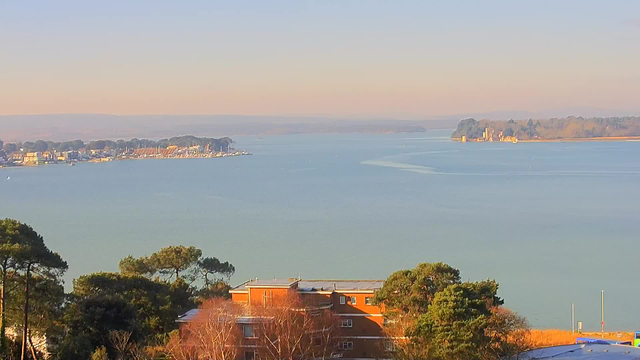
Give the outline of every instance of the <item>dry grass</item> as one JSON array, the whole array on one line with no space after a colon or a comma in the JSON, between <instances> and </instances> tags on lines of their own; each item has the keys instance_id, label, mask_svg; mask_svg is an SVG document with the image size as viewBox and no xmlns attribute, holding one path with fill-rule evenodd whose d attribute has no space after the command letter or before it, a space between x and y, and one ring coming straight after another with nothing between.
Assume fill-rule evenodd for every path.
<instances>
[{"instance_id":1,"label":"dry grass","mask_svg":"<svg viewBox=\"0 0 640 360\"><path fill-rule=\"evenodd\" d=\"M546 330L530 330L529 340L532 347L537 348L561 345L574 344L577 337L601 338L601 333L585 333L572 335L571 331L552 329ZM632 341L635 333L629 332L623 332L619 333L615 332L605 332L604 337L606 339L628 341Z\"/></svg>"}]
</instances>

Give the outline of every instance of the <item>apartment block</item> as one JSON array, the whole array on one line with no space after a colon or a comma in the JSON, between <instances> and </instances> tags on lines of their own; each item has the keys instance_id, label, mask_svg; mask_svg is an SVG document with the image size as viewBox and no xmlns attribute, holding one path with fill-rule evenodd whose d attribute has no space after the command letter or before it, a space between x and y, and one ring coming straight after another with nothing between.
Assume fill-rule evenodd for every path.
<instances>
[{"instance_id":1,"label":"apartment block","mask_svg":"<svg viewBox=\"0 0 640 360\"><path fill-rule=\"evenodd\" d=\"M246 282L230 290L234 302L252 305L266 305L275 298L282 297L292 294L300 295L305 304L331 309L340 319L342 338L341 346L343 351L342 357L350 359L363 359L380 358L384 356L385 338L382 330L383 318L381 308L373 304L374 292L383 286L383 280L312 280L290 279L273 279L265 280L255 279Z\"/></svg>"}]
</instances>

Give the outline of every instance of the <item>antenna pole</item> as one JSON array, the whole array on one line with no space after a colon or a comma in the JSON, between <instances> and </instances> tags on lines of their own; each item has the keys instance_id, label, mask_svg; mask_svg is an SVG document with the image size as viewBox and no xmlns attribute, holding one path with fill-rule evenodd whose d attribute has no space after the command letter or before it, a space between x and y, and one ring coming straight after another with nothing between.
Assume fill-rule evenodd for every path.
<instances>
[{"instance_id":1,"label":"antenna pole","mask_svg":"<svg viewBox=\"0 0 640 360\"><path fill-rule=\"evenodd\" d=\"M605 324L604 309L604 290L602 290L601 293L601 335L603 339L604 337L604 328Z\"/></svg>"},{"instance_id":2,"label":"antenna pole","mask_svg":"<svg viewBox=\"0 0 640 360\"><path fill-rule=\"evenodd\" d=\"M575 307L573 302L571 305L571 313L572 331L572 335L576 334L575 333Z\"/></svg>"}]
</instances>

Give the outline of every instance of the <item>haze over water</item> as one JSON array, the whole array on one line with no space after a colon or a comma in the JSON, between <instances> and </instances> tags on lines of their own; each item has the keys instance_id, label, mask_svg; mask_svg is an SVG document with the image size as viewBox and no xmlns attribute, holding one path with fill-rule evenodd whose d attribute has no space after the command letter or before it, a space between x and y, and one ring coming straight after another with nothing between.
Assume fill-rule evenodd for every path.
<instances>
[{"instance_id":1,"label":"haze over water","mask_svg":"<svg viewBox=\"0 0 640 360\"><path fill-rule=\"evenodd\" d=\"M640 171L640 142L554 143L461 143L448 140L449 130L417 134L367 135L296 135L235 138L238 148L254 152L253 156L218 159L119 161L99 164L85 163L72 167L58 165L0 170L0 216L23 220L42 234L50 248L60 253L70 264L66 279L70 288L72 279L89 272L117 271L118 260L128 255L143 256L168 245L182 244L200 247L204 254L232 262L238 271L230 283L235 284L252 277L355 278L385 278L395 270L414 267L417 263L442 261L460 269L464 280L496 279L507 306L524 314L535 327L570 327L570 303L576 303L577 320L584 322L586 330L599 330L600 289L605 289L607 330L636 330L640 316L640 290L635 281L640 269L637 250Z\"/></svg>"}]
</instances>

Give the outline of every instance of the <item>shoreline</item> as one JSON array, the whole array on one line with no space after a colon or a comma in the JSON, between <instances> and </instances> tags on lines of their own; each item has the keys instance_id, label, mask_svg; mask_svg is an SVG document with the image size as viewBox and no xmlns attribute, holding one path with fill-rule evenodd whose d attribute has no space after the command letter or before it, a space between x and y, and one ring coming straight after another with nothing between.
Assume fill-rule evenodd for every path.
<instances>
[{"instance_id":1,"label":"shoreline","mask_svg":"<svg viewBox=\"0 0 640 360\"><path fill-rule=\"evenodd\" d=\"M530 142L528 143L537 142L597 142L620 141L618 142L627 141L640 141L640 136L625 136L621 137L604 137L582 138L571 138L549 139L536 139L522 140L518 140L518 142Z\"/></svg>"},{"instance_id":2,"label":"shoreline","mask_svg":"<svg viewBox=\"0 0 640 360\"><path fill-rule=\"evenodd\" d=\"M626 141L635 142L640 142L640 136L625 136L621 137L604 137L582 138L570 138L548 139L532 139L522 140L518 139L518 143L535 143L558 142L628 142ZM462 143L461 138L449 138L453 141L457 141ZM468 140L465 142L490 142L488 141L484 141ZM495 142L501 142L499 141L492 141Z\"/></svg>"},{"instance_id":3,"label":"shoreline","mask_svg":"<svg viewBox=\"0 0 640 360\"><path fill-rule=\"evenodd\" d=\"M22 164L4 165L0 165L0 169L19 168L36 168L51 165L60 165L75 166L75 164L99 164L131 160L174 160L197 159L214 159L232 157L248 156L253 154L245 151L237 153L229 154L222 156L201 156L179 157L165 157L161 156L155 157L137 157L115 158L111 158L110 160L96 161L89 160L87 161L55 162L38 164L30 164L26 165Z\"/></svg>"}]
</instances>

